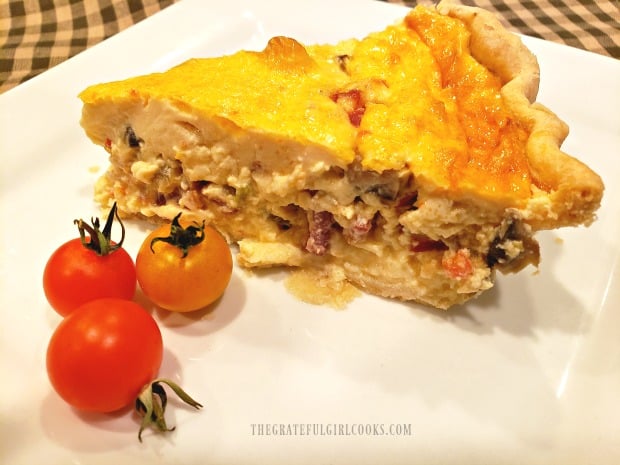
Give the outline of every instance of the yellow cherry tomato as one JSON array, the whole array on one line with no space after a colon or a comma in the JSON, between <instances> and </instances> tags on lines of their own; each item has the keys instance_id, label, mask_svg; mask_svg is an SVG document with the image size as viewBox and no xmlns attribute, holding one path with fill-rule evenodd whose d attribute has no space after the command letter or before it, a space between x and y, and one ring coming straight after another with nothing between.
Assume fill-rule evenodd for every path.
<instances>
[{"instance_id":1,"label":"yellow cherry tomato","mask_svg":"<svg viewBox=\"0 0 620 465\"><path fill-rule=\"evenodd\" d=\"M194 223L182 225L179 221L181 213L173 219L171 224L160 226L145 239L137 255L136 264L137 280L144 294L154 303L160 307L174 312L189 312L203 308L214 302L223 294L229 283L232 272L232 258L230 248L221 234L211 227Z\"/></svg>"}]
</instances>

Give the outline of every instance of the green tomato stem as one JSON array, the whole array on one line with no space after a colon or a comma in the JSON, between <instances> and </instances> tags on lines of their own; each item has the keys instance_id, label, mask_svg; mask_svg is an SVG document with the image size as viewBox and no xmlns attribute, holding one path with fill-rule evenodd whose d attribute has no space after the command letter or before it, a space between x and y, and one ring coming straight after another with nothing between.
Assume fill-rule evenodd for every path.
<instances>
[{"instance_id":1,"label":"green tomato stem","mask_svg":"<svg viewBox=\"0 0 620 465\"><path fill-rule=\"evenodd\" d=\"M76 219L73 223L77 225L79 232L81 241L84 247L94 251L101 256L107 255L122 247L125 236L125 228L123 223L118 214L116 202L115 201L109 213L105 224L103 230L100 229L100 223L99 218L91 218L92 226L88 224L82 219ZM112 243L111 236L111 231L114 218L117 219L121 227L121 239L115 244ZM88 241L86 238L86 232L90 237Z\"/></svg>"},{"instance_id":2,"label":"green tomato stem","mask_svg":"<svg viewBox=\"0 0 620 465\"><path fill-rule=\"evenodd\" d=\"M179 219L182 213L178 213L174 218L171 223L170 235L166 237L157 237L152 240L150 244L150 248L153 253L155 253L153 246L156 242L164 242L179 248L183 253L182 258L185 258L188 254L190 248L201 243L204 238L204 233L205 223L203 219L202 225L191 225L185 228L179 223Z\"/></svg>"},{"instance_id":3,"label":"green tomato stem","mask_svg":"<svg viewBox=\"0 0 620 465\"><path fill-rule=\"evenodd\" d=\"M138 434L139 441L142 442L141 435L144 429L150 426L162 433L173 431L175 427L168 428L165 419L165 411L167 403L167 395L162 383L170 387L177 396L185 403L197 409L202 408L202 405L189 396L179 385L167 379L160 378L155 380L144 387L135 402L135 408L137 412L142 418L142 420Z\"/></svg>"}]
</instances>

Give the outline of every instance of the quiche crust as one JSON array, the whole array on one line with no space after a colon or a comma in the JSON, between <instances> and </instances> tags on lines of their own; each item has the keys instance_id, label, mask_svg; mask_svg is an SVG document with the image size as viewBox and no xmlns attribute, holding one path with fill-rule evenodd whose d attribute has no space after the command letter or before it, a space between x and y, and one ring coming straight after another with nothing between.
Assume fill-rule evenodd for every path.
<instances>
[{"instance_id":1,"label":"quiche crust","mask_svg":"<svg viewBox=\"0 0 620 465\"><path fill-rule=\"evenodd\" d=\"M88 136L110 154L110 167L96 184L95 197L105 207L116 201L121 213L159 220L172 219L179 211L212 224L239 247L238 263L246 268L284 266L316 271L315 276L348 282L368 292L390 298L415 301L442 309L465 302L493 286L496 271L514 272L539 261L539 247L533 236L537 230L592 223L604 190L600 178L584 164L559 150L568 128L557 116L536 101L540 71L535 57L487 11L441 1L435 10L417 7L401 21L360 40L348 40L332 45L303 45L291 38L274 37L262 52L240 52L225 57L190 60L168 71L89 87L80 96L84 103L82 124Z\"/></svg>"},{"instance_id":2,"label":"quiche crust","mask_svg":"<svg viewBox=\"0 0 620 465\"><path fill-rule=\"evenodd\" d=\"M504 84L502 88L504 99L516 116L530 125L530 132L527 147L527 155L534 185L541 189L534 192L524 217L536 229L550 229L581 224L589 225L594 219L602 198L604 188L600 177L581 161L561 151L561 146L570 129L560 118L542 104L535 101L538 91L540 74L536 58L522 43L519 38L506 30L492 13L479 8L463 6L449 1L442 1L437 8L440 13L458 18L466 24L471 32L470 51L478 61L499 76Z\"/></svg>"}]
</instances>

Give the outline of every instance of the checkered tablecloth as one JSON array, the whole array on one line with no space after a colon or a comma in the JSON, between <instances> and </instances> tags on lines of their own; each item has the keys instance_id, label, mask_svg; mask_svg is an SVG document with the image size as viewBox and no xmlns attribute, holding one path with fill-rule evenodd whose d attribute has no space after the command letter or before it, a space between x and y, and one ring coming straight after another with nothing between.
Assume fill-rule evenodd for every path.
<instances>
[{"instance_id":1,"label":"checkered tablecloth","mask_svg":"<svg viewBox=\"0 0 620 465\"><path fill-rule=\"evenodd\" d=\"M0 0L0 93L9 89L153 14L179 0ZM461 0L462 4L475 5L494 11L508 28L514 31L610 56L620 59L620 9L618 0ZM431 5L437 2L429 0L387 0L391 2L413 6L417 3Z\"/></svg>"}]
</instances>

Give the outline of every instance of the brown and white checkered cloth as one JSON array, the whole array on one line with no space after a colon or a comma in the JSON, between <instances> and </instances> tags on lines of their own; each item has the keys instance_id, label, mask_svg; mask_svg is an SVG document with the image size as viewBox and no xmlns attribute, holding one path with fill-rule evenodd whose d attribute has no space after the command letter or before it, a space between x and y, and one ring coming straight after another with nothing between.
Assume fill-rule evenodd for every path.
<instances>
[{"instance_id":1,"label":"brown and white checkered cloth","mask_svg":"<svg viewBox=\"0 0 620 465\"><path fill-rule=\"evenodd\" d=\"M181 0L0 0L0 93L9 89L174 3ZM516 32L565 44L620 59L620 8L618 0L460 0L463 4L479 6L495 12L507 28ZM432 0L387 0L391 2L413 6L418 3L431 5L437 2Z\"/></svg>"}]
</instances>

